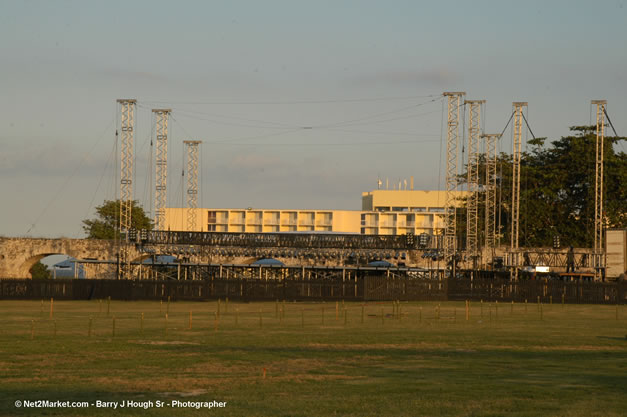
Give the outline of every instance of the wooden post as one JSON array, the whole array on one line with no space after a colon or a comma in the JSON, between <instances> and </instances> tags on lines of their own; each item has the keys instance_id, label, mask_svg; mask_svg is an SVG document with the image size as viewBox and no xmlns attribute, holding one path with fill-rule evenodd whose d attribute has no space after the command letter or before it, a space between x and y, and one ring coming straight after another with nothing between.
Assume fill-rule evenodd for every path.
<instances>
[{"instance_id":1,"label":"wooden post","mask_svg":"<svg viewBox=\"0 0 627 417\"><path fill-rule=\"evenodd\" d=\"M562 301L562 305L564 306L565 302L565 295L563 292L561 297Z\"/></svg>"},{"instance_id":2,"label":"wooden post","mask_svg":"<svg viewBox=\"0 0 627 417\"><path fill-rule=\"evenodd\" d=\"M525 299L525 313L527 313L527 309L528 301L529 300Z\"/></svg>"},{"instance_id":3,"label":"wooden post","mask_svg":"<svg viewBox=\"0 0 627 417\"><path fill-rule=\"evenodd\" d=\"M93 318L90 315L88 326L88 337L91 337L92 333Z\"/></svg>"},{"instance_id":4,"label":"wooden post","mask_svg":"<svg viewBox=\"0 0 627 417\"><path fill-rule=\"evenodd\" d=\"M512 300L511 304L511 308L510 313L513 314L514 310L514 301Z\"/></svg>"},{"instance_id":5,"label":"wooden post","mask_svg":"<svg viewBox=\"0 0 627 417\"><path fill-rule=\"evenodd\" d=\"M50 319L54 318L53 317L53 298L51 298L50 301Z\"/></svg>"},{"instance_id":6,"label":"wooden post","mask_svg":"<svg viewBox=\"0 0 627 417\"><path fill-rule=\"evenodd\" d=\"M551 294L550 297L550 304L552 305L553 298Z\"/></svg>"}]
</instances>

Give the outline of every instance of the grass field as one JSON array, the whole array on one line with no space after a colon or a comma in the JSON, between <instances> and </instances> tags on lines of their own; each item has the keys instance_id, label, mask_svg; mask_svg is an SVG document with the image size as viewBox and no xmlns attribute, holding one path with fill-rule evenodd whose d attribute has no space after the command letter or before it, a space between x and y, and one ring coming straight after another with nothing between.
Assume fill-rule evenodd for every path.
<instances>
[{"instance_id":1,"label":"grass field","mask_svg":"<svg viewBox=\"0 0 627 417\"><path fill-rule=\"evenodd\" d=\"M103 300L56 302L50 318L50 301L0 301L0 414L5 415L98 415L347 416L627 416L627 307L589 305L505 304L471 303L467 321L465 303L399 303L338 304L332 303L231 303L218 302L127 302ZM90 408L16 408L17 400L87 401ZM97 401L152 401L153 407L118 409L90 406ZM213 400L227 402L226 408L169 408L171 400L200 402ZM163 401L166 407L156 407L156 401Z\"/></svg>"}]
</instances>

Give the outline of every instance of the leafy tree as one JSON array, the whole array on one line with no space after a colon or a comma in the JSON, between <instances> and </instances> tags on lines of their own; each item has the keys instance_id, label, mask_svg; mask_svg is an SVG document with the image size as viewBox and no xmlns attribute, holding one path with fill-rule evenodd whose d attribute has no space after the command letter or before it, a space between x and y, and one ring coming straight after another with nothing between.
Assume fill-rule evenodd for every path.
<instances>
[{"instance_id":1,"label":"leafy tree","mask_svg":"<svg viewBox=\"0 0 627 417\"><path fill-rule=\"evenodd\" d=\"M554 141L545 147L545 138L530 140L531 149L521 155L520 227L519 232L521 246L536 247L551 246L554 235L559 235L562 244L583 247L592 247L594 238L596 126L576 126L570 128L572 134ZM627 153L614 151L614 146L618 141L627 139L623 137L606 137L604 152L604 203L605 227L612 228L627 227ZM502 244L509 244L511 223L512 156L502 153L497 159L497 201L501 202L497 224L501 224ZM485 183L485 159L483 155L479 159L480 185ZM465 235L465 210L461 210L457 229ZM479 230L483 231L483 202L486 196L480 194Z\"/></svg>"},{"instance_id":2,"label":"leafy tree","mask_svg":"<svg viewBox=\"0 0 627 417\"><path fill-rule=\"evenodd\" d=\"M34 264L31 268L29 272L31 273L32 279L50 279L51 277L51 272L46 265L38 261L38 262Z\"/></svg>"},{"instance_id":3,"label":"leafy tree","mask_svg":"<svg viewBox=\"0 0 627 417\"><path fill-rule=\"evenodd\" d=\"M97 218L93 219L83 220L83 229L87 235L87 238L94 239L114 239L118 236L120 213L120 200L105 200L103 204L96 208ZM144 229L151 230L153 226L152 221L146 215L143 209L137 201L133 201L131 209L131 227L137 229Z\"/></svg>"}]
</instances>

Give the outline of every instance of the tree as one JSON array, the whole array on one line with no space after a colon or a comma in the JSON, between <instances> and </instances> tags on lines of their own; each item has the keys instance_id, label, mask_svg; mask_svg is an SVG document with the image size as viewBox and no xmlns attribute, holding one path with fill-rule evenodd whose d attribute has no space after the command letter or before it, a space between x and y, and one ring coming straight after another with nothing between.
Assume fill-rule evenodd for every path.
<instances>
[{"instance_id":1,"label":"tree","mask_svg":"<svg viewBox=\"0 0 627 417\"><path fill-rule=\"evenodd\" d=\"M83 229L87 235L87 238L94 239L114 239L118 236L120 213L120 200L105 200L102 205L96 208L97 218L93 219L83 220ZM137 201L133 201L131 209L131 227L139 230L142 229L151 230L153 226L152 222L146 215L143 209Z\"/></svg>"},{"instance_id":2,"label":"tree","mask_svg":"<svg viewBox=\"0 0 627 417\"><path fill-rule=\"evenodd\" d=\"M519 232L521 246L535 247L552 246L553 236L558 235L564 246L592 247L594 238L596 126L576 126L570 128L572 134L554 141L545 147L545 138L530 139L531 149L521 155L520 227ZM614 151L614 145L626 137L606 137L604 152L604 204L605 228L627 228L627 153ZM498 170L497 201L501 202L497 223L502 226L503 243L508 245L511 221L512 156L502 153L497 160ZM485 158L480 156L480 181L482 185L485 178ZM457 229L465 233L464 210ZM479 230L483 230L483 217L481 212ZM485 196L479 195L480 201L484 201Z\"/></svg>"},{"instance_id":3,"label":"tree","mask_svg":"<svg viewBox=\"0 0 627 417\"><path fill-rule=\"evenodd\" d=\"M31 273L32 279L50 279L51 277L51 272L46 265L38 261L38 262L34 264L31 268L29 272Z\"/></svg>"}]
</instances>

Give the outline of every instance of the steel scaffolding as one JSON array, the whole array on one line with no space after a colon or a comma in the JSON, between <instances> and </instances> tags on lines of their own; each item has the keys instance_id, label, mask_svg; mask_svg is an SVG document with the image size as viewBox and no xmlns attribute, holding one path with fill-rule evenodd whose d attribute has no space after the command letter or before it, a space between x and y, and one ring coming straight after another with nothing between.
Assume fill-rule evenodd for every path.
<instances>
[{"instance_id":1,"label":"steel scaffolding","mask_svg":"<svg viewBox=\"0 0 627 417\"><path fill-rule=\"evenodd\" d=\"M154 228L157 230L165 230L165 211L167 200L167 181L168 123L169 115L172 109L154 109L151 111L155 114L156 132L155 174L155 197Z\"/></svg>"},{"instance_id":2,"label":"steel scaffolding","mask_svg":"<svg viewBox=\"0 0 627 417\"><path fill-rule=\"evenodd\" d=\"M187 185L187 231L197 231L196 227L196 210L198 206L197 196L198 194L198 165L199 157L198 150L199 146L197 146L203 142L200 141L188 140L183 142L186 148Z\"/></svg>"},{"instance_id":3,"label":"steel scaffolding","mask_svg":"<svg viewBox=\"0 0 627 417\"><path fill-rule=\"evenodd\" d=\"M446 161L446 187L445 210L444 223L445 221L444 246L444 259L447 264L456 254L457 247L456 228L456 212L458 180L457 164L458 156L459 128L459 123L460 117L459 112L462 103L461 99L465 92L446 92L442 94L448 98L448 103Z\"/></svg>"},{"instance_id":4,"label":"steel scaffolding","mask_svg":"<svg viewBox=\"0 0 627 417\"><path fill-rule=\"evenodd\" d=\"M467 227L466 248L467 253L472 259L476 259L479 252L478 231L478 206L479 176L478 151L479 139L481 132L481 105L485 103L485 100L466 100L465 104L470 106L469 114L468 137L468 151L467 174L468 196L466 202Z\"/></svg>"},{"instance_id":5,"label":"steel scaffolding","mask_svg":"<svg viewBox=\"0 0 627 417\"><path fill-rule=\"evenodd\" d=\"M130 278L130 264L128 244L129 240L129 232L131 228L132 222L133 188L132 184L133 180L133 158L135 109L136 103L136 99L118 99L120 110L121 151L120 178L120 221L119 225L120 239L120 249L119 253L120 275L123 278Z\"/></svg>"}]
</instances>

